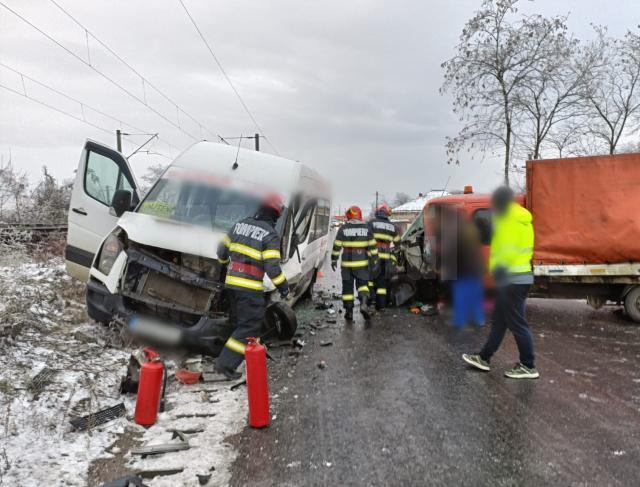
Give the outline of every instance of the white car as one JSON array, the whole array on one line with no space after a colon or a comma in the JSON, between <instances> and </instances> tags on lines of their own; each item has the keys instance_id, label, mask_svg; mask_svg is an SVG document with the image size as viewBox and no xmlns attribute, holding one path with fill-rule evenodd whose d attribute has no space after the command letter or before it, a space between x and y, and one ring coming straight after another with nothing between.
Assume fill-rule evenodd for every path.
<instances>
[{"instance_id":1,"label":"white car","mask_svg":"<svg viewBox=\"0 0 640 487\"><path fill-rule=\"evenodd\" d=\"M282 238L282 266L291 288L288 304L311 292L318 271L327 254L331 204L328 184L320 175L301 163L267 154L209 142L198 142L179 155L141 201L136 182L125 157L119 152L92 141L87 141L80 159L70 205L65 259L68 274L87 281L87 303L89 316L100 322L120 321L145 338L217 356L232 329L225 315L227 303L216 253L219 242L232 225L255 212L261 195L275 190L285 199L285 209L276 227ZM287 306L277 305L269 307L271 323L282 337L291 336L295 330L295 316ZM270 294L276 289L265 275L264 292Z\"/></svg>"}]
</instances>

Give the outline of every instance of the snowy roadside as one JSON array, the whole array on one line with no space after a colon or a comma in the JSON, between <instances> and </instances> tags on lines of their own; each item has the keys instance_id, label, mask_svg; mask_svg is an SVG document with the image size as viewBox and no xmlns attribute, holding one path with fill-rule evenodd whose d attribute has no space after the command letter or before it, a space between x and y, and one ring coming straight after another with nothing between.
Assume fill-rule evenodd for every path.
<instances>
[{"instance_id":1,"label":"snowy roadside","mask_svg":"<svg viewBox=\"0 0 640 487\"><path fill-rule=\"evenodd\" d=\"M101 458L111 458L124 464L118 471L136 472L143 470L182 468L181 473L144 480L148 486L181 485L200 485L195 474L212 474L208 485L225 485L229 478L229 468L237 454L224 438L239 433L246 424L246 395L244 387L231 392L228 384L198 384L191 386L179 385L171 376L166 411L160 415L158 423L147 430L132 422L136 396L122 396L117 389L125 371L131 350L122 346L115 333L103 326L90 321L86 315L84 300L84 285L68 277L59 258L42 264L18 263L0 266L0 354L3 366L0 370L0 485L40 486L45 485L85 486L92 463ZM170 429L196 430L189 437L190 450L141 459L112 446L117 439L130 438L128 444L134 446L140 442L163 443L171 439ZM68 419L122 403L126 406L126 416L84 432L73 431ZM45 367L54 372L38 394L30 380ZM112 480L108 472L103 472L104 480Z\"/></svg>"}]
</instances>

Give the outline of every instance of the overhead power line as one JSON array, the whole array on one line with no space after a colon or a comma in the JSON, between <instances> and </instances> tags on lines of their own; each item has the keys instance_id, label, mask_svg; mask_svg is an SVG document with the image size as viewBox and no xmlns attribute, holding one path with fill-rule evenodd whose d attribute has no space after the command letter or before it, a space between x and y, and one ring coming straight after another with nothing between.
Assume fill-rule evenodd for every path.
<instances>
[{"instance_id":1,"label":"overhead power line","mask_svg":"<svg viewBox=\"0 0 640 487\"><path fill-rule=\"evenodd\" d=\"M90 36L92 38L125 66L140 78L146 98L146 87L149 87L171 104L174 105L177 111L182 113L199 127L200 131L204 130L212 136L217 138L224 143L226 141L218 134L213 132L201 122L184 110L181 106L149 80L123 58L112 48L94 34L83 24L70 13L55 0L50 0L54 5L78 26L85 31L86 36Z\"/></svg>"},{"instance_id":2,"label":"overhead power line","mask_svg":"<svg viewBox=\"0 0 640 487\"><path fill-rule=\"evenodd\" d=\"M0 62L0 66L16 74L21 77L24 92L23 95L46 106L50 106L44 102L39 101L32 97L28 96L24 82L25 79L54 93L79 105L83 116L81 120L88 122L84 114L85 109L88 109L115 122L120 126L125 126L135 130L139 133L130 133L127 135L148 135L151 133L130 123L125 122L121 119L107 113L69 95L16 69L9 66L4 63ZM163 139L158 137L158 140L167 145L171 150L175 151L179 150L174 145Z\"/></svg>"},{"instance_id":3,"label":"overhead power line","mask_svg":"<svg viewBox=\"0 0 640 487\"><path fill-rule=\"evenodd\" d=\"M144 100L129 90L100 70L55 39L55 38L41 29L17 12L6 5L4 2L0 1L0 5L55 44L105 79L163 119L168 123L195 141L200 139L184 129L177 123L170 119L162 113L151 106Z\"/></svg>"},{"instance_id":4,"label":"overhead power line","mask_svg":"<svg viewBox=\"0 0 640 487\"><path fill-rule=\"evenodd\" d=\"M182 6L190 20L209 52L215 62L238 99L244 109L254 124L259 133L265 134L264 132L238 91L224 69L224 68L212 49L205 37L187 8L183 0L178 0ZM267 137L267 141L277 155L280 155L278 151L271 141Z\"/></svg>"}]
</instances>

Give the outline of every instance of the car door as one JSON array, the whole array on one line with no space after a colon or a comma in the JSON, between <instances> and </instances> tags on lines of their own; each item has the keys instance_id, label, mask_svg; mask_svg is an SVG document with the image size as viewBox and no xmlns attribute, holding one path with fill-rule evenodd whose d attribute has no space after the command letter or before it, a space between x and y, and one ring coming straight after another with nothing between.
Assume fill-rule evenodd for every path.
<instances>
[{"instance_id":1,"label":"car door","mask_svg":"<svg viewBox=\"0 0 640 487\"><path fill-rule=\"evenodd\" d=\"M101 242L116 225L118 218L111 207L113 196L116 190L126 190L131 192L132 209L139 201L137 187L133 174L125 157L119 152L96 142L87 140L81 155L72 192L68 217L68 229L65 261L67 272L72 276L82 280L87 280L92 262Z\"/></svg>"}]
</instances>

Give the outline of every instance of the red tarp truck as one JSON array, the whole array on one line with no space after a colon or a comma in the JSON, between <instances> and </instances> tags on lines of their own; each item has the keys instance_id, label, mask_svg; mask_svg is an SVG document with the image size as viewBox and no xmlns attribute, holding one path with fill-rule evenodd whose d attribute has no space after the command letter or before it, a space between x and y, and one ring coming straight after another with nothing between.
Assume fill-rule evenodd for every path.
<instances>
[{"instance_id":1,"label":"red tarp truck","mask_svg":"<svg viewBox=\"0 0 640 487\"><path fill-rule=\"evenodd\" d=\"M532 212L535 235L534 256L533 260L535 280L532 295L542 297L586 299L593 307L599 307L608 302L623 303L627 314L634 320L640 322L640 154L623 154L618 155L527 161L526 195L519 195L517 200ZM444 205L453 205L462 209L479 228L483 245L489 246L491 234L490 195L460 194L430 200L423 211L425 233L404 236L402 245L405 267L411 277L435 281L437 276L430 225Z\"/></svg>"}]
</instances>

